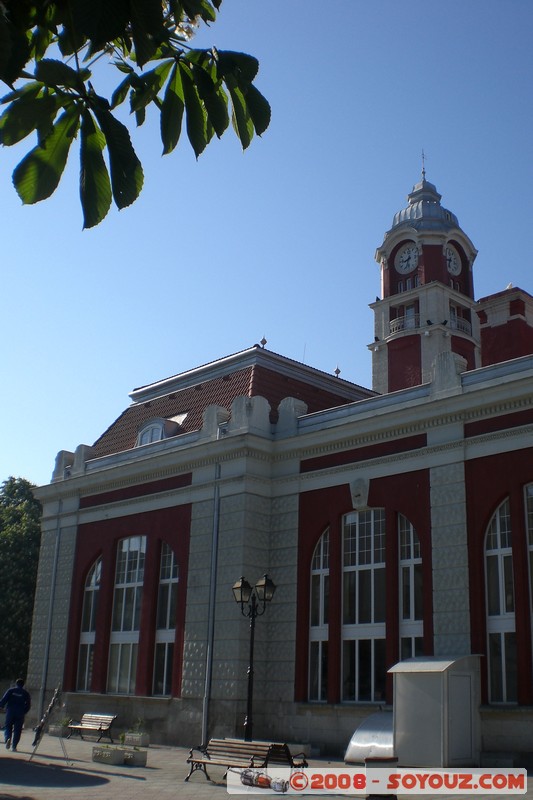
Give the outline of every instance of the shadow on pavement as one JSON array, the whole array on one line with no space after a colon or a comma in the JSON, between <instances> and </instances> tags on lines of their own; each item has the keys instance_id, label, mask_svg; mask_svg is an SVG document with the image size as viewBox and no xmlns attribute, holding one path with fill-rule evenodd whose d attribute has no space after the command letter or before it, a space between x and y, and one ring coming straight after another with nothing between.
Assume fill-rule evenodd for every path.
<instances>
[{"instance_id":1,"label":"shadow on pavement","mask_svg":"<svg viewBox=\"0 0 533 800\"><path fill-rule=\"evenodd\" d=\"M27 788L71 788L88 787L93 788L108 783L108 778L54 765L47 765L10 758L11 759L0 759L0 800L11 799L12 795L2 793L3 789L8 785ZM17 800L32 800L32 798L21 798L17 795Z\"/></svg>"}]
</instances>

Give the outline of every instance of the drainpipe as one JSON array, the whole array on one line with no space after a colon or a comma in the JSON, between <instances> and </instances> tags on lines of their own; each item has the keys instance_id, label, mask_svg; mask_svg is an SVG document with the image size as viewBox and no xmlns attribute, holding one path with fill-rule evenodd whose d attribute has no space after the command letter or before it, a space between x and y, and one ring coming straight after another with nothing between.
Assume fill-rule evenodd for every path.
<instances>
[{"instance_id":1,"label":"drainpipe","mask_svg":"<svg viewBox=\"0 0 533 800\"><path fill-rule=\"evenodd\" d=\"M221 471L220 463L216 463L215 470L214 503L210 582L208 613L208 626L206 656L205 679L202 713L202 728L201 737L202 747L208 743L208 721L211 690L213 661L214 630L215 616L216 588L218 552L220 506L220 493L219 482Z\"/></svg>"},{"instance_id":2,"label":"drainpipe","mask_svg":"<svg viewBox=\"0 0 533 800\"><path fill-rule=\"evenodd\" d=\"M48 613L47 631L45 645L45 651L43 659L43 667L39 699L38 714L38 720L42 719L44 709L46 686L48 675L49 656L50 652L53 618L53 610L55 597L56 583L61 537L61 516L63 504L62 498L58 502L56 533L54 556L53 560Z\"/></svg>"}]
</instances>

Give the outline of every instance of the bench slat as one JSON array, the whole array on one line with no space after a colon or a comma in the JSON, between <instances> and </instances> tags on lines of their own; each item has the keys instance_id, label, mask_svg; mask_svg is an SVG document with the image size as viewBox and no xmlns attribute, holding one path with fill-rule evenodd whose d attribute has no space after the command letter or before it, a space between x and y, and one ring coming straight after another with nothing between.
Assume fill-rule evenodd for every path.
<instances>
[{"instance_id":1,"label":"bench slat","mask_svg":"<svg viewBox=\"0 0 533 800\"><path fill-rule=\"evenodd\" d=\"M82 732L91 732L100 734L98 738L98 743L104 736L113 742L110 731L113 723L116 718L116 715L93 714L87 713L83 714L80 721L71 720L68 726L69 730L68 738L72 733L76 733L83 739Z\"/></svg>"},{"instance_id":2,"label":"bench slat","mask_svg":"<svg viewBox=\"0 0 533 800\"><path fill-rule=\"evenodd\" d=\"M199 770L203 772L206 779L210 780L207 770L207 765L226 766L226 773L231 768L266 768L270 762L298 768L307 767L307 762L303 754L293 757L287 744L283 743L255 742L249 742L233 739L211 739L205 748L191 748L187 761L190 765L190 771L184 781L188 781L193 772ZM301 759L296 763L295 758ZM199 755L194 755L196 750Z\"/></svg>"}]
</instances>

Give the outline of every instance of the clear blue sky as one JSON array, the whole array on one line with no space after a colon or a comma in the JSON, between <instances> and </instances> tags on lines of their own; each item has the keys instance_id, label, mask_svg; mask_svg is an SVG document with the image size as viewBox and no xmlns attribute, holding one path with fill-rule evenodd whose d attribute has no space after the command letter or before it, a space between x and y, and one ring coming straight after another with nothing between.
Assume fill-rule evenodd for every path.
<instances>
[{"instance_id":1,"label":"clear blue sky","mask_svg":"<svg viewBox=\"0 0 533 800\"><path fill-rule=\"evenodd\" d=\"M260 58L258 87L272 104L272 126L243 154L232 132L211 144L197 163L185 139L172 155L162 158L157 128L149 125L134 135L147 180L139 202L120 213L114 209L98 228L83 232L77 186L77 152L73 148L68 176L51 200L32 207L22 207L9 179L18 153L4 148L0 165L2 284L2 336L0 481L14 474L42 485L50 479L57 451L93 443L129 403L130 390L248 347L266 336L269 349L332 373L338 364L343 378L371 386L372 315L367 306L381 290L374 252L421 173L421 149L425 149L427 174L480 252L475 265L476 297L504 289L509 282L533 293L533 259L530 248L533 215L532 168L533 3L529 0L449 0L445 4L420 0L338 0L334 3L269 0L224 0L217 23L197 36L197 45L246 51Z\"/></svg>"}]
</instances>

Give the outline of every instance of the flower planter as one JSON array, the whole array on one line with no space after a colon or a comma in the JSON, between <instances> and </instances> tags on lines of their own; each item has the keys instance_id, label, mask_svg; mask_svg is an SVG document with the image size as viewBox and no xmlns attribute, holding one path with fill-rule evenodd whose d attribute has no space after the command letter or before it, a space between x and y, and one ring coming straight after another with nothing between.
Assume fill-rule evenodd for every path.
<instances>
[{"instance_id":1,"label":"flower planter","mask_svg":"<svg viewBox=\"0 0 533 800\"><path fill-rule=\"evenodd\" d=\"M144 732L126 732L124 735L124 744L127 745L137 747L148 747L150 743L150 738L148 733Z\"/></svg>"},{"instance_id":2,"label":"flower planter","mask_svg":"<svg viewBox=\"0 0 533 800\"><path fill-rule=\"evenodd\" d=\"M105 747L93 746L92 761L114 765L120 765L124 764L125 754L126 750L119 748L104 746Z\"/></svg>"},{"instance_id":3,"label":"flower planter","mask_svg":"<svg viewBox=\"0 0 533 800\"><path fill-rule=\"evenodd\" d=\"M147 750L128 750L130 749L124 751L124 764L131 766L146 766L147 762Z\"/></svg>"}]
</instances>

